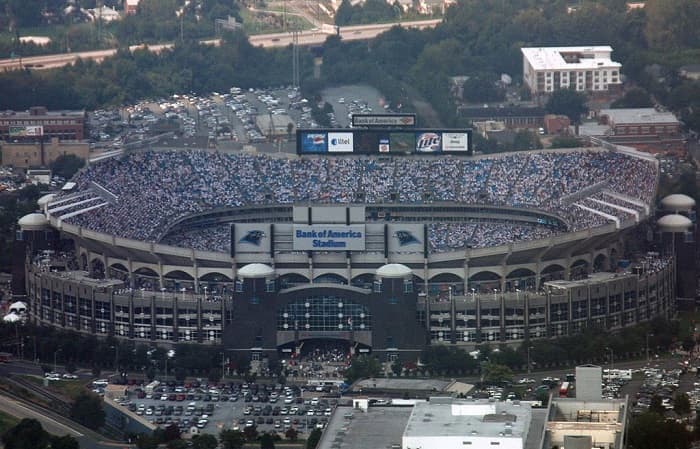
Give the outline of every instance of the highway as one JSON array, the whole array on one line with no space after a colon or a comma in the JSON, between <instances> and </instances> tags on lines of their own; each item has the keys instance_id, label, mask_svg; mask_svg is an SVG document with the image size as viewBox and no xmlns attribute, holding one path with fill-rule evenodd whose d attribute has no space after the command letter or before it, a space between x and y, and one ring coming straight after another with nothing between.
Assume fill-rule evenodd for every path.
<instances>
[{"instance_id":1,"label":"highway","mask_svg":"<svg viewBox=\"0 0 700 449\"><path fill-rule=\"evenodd\" d=\"M0 71L16 70L21 68L42 69L49 69L61 67L75 62L79 59L101 62L106 58L115 55L118 49L109 49L81 52L67 53L0 60ZM398 26L421 29L434 27L442 21L441 19L418 21L363 25L340 27L339 32L341 38L347 41L372 39L394 26ZM267 48L272 47L284 47L293 43L294 38L291 32L249 36L251 45ZM316 30L298 32L298 44L304 46L322 44L331 33ZM163 50L172 48L175 44L142 45L135 45L130 47L130 51L144 48L157 53ZM201 41L204 44L215 45L221 44L219 39Z\"/></svg>"}]
</instances>

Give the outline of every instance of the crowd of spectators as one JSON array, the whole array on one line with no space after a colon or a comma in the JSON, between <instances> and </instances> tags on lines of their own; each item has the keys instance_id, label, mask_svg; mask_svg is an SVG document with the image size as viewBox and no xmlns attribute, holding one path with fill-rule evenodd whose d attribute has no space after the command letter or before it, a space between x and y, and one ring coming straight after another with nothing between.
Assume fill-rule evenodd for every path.
<instances>
[{"instance_id":1,"label":"crowd of spectators","mask_svg":"<svg viewBox=\"0 0 700 449\"><path fill-rule=\"evenodd\" d=\"M631 218L622 208L639 208L623 198L632 198L647 204L652 201L657 179L657 170L653 162L616 152L591 150L511 154L481 158L370 157L296 158L248 154L234 154L189 150L135 152L118 159L109 159L92 164L75 178L79 191L89 189L93 180L118 197L112 204L66 219L69 223L97 231L131 239L158 242L166 235L169 225L181 217L218 208L229 208L258 204L320 203L413 203L452 202L538 209L558 215L567 223L567 231L575 231L610 223L605 214L616 216L622 221ZM431 224L430 240L432 251L439 252L462 248L491 246L526 239L551 237L555 231L542 226L505 222ZM228 251L228 227L215 227L202 232L195 231L169 235L166 243L216 251ZM605 191L620 196L605 204L584 199L580 201L604 214L597 214L562 200L601 182L605 181Z\"/></svg>"}]
</instances>

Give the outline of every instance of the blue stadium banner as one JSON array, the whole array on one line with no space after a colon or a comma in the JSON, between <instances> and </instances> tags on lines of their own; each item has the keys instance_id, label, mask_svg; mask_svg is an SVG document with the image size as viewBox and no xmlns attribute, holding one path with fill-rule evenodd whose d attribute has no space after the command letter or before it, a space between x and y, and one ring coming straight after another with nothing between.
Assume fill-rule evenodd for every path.
<instances>
[{"instance_id":1,"label":"blue stadium banner","mask_svg":"<svg viewBox=\"0 0 700 449\"><path fill-rule=\"evenodd\" d=\"M295 224L293 227L293 251L365 251L365 225L344 225L346 226L317 224L313 225L301 225Z\"/></svg>"}]
</instances>

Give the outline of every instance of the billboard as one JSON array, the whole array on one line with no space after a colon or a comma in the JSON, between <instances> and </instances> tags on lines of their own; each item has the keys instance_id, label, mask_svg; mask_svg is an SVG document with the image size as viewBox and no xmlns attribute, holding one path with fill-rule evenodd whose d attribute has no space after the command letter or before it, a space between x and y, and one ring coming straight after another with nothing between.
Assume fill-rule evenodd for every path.
<instances>
[{"instance_id":1,"label":"billboard","mask_svg":"<svg viewBox=\"0 0 700 449\"><path fill-rule=\"evenodd\" d=\"M389 253L423 253L424 247L424 225L419 223L392 224L388 225L387 231L388 249Z\"/></svg>"},{"instance_id":2,"label":"billboard","mask_svg":"<svg viewBox=\"0 0 700 449\"><path fill-rule=\"evenodd\" d=\"M347 154L438 154L447 153L472 155L471 129L428 129L388 128L385 129L309 129L297 131L297 153L301 155L306 154L334 154L338 155Z\"/></svg>"},{"instance_id":3,"label":"billboard","mask_svg":"<svg viewBox=\"0 0 700 449\"><path fill-rule=\"evenodd\" d=\"M327 143L328 136L326 132L316 131L301 131L298 136L300 147L300 154L312 154L327 153L328 149L328 141Z\"/></svg>"},{"instance_id":4,"label":"billboard","mask_svg":"<svg viewBox=\"0 0 700 449\"><path fill-rule=\"evenodd\" d=\"M388 127L392 128L409 127L416 127L416 114L352 114L352 127Z\"/></svg>"},{"instance_id":5,"label":"billboard","mask_svg":"<svg viewBox=\"0 0 700 449\"><path fill-rule=\"evenodd\" d=\"M271 228L270 224L256 223L237 223L233 225L233 235L232 242L235 246L235 254L246 253L269 253L271 245Z\"/></svg>"},{"instance_id":6,"label":"billboard","mask_svg":"<svg viewBox=\"0 0 700 449\"><path fill-rule=\"evenodd\" d=\"M469 133L465 132L445 132L442 136L442 142L443 152L468 152L470 149L470 144Z\"/></svg>"},{"instance_id":7,"label":"billboard","mask_svg":"<svg viewBox=\"0 0 700 449\"><path fill-rule=\"evenodd\" d=\"M415 151L418 153L438 153L442 152L442 137L441 133L437 132L421 132L416 134L416 140Z\"/></svg>"},{"instance_id":8,"label":"billboard","mask_svg":"<svg viewBox=\"0 0 700 449\"><path fill-rule=\"evenodd\" d=\"M328 132L328 153L353 153L353 143L354 141L352 132Z\"/></svg>"},{"instance_id":9,"label":"billboard","mask_svg":"<svg viewBox=\"0 0 700 449\"><path fill-rule=\"evenodd\" d=\"M38 137L43 136L43 126L9 126L9 137Z\"/></svg>"},{"instance_id":10,"label":"billboard","mask_svg":"<svg viewBox=\"0 0 700 449\"><path fill-rule=\"evenodd\" d=\"M301 225L295 224L293 227L293 250L298 251L365 251L365 225L325 225L321 224L311 225Z\"/></svg>"}]
</instances>

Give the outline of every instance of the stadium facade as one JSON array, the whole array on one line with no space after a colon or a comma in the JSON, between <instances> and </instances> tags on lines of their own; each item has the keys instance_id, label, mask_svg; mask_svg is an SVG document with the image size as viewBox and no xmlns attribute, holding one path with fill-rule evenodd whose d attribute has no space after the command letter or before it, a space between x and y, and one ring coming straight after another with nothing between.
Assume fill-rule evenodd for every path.
<instances>
[{"instance_id":1,"label":"stadium facade","mask_svg":"<svg viewBox=\"0 0 700 449\"><path fill-rule=\"evenodd\" d=\"M170 221L158 238L187 229L225 224L230 227L228 252L199 250L136 239L99 231L71 218L86 208L88 213L120 198L106 187L93 184L68 195L40 199L43 213L21 225L24 240L33 252L26 266L26 287L31 319L37 323L87 333L161 344L188 343L215 344L257 359L298 351L307 340L342 340L358 353L371 351L382 358L413 357L427 344L445 344L472 347L483 342L518 344L528 339L572 335L592 325L618 330L659 316L670 317L675 309L675 265L672 257L648 256L627 270L617 269L626 254L626 240L651 214L656 178L635 198L595 178L565 200L585 211L608 218L607 223L575 231L566 217L545 208L443 201L438 197L407 204L391 193L388 201L361 204L349 200L340 205L318 204L312 200L276 203L266 196L262 204L210 208L179 216ZM431 245L431 223L469 220L487 224L500 221L543 224L560 230L545 238L518 240L491 246L450 248L438 251ZM71 257L60 259L51 235L63 242L70 241ZM500 156L525 164L539 157L536 152ZM640 158L658 176L655 160L627 152L622 158ZM602 192L615 201L589 200ZM618 205L620 217L610 214ZM603 210L593 210L597 201Z\"/></svg>"}]
</instances>

